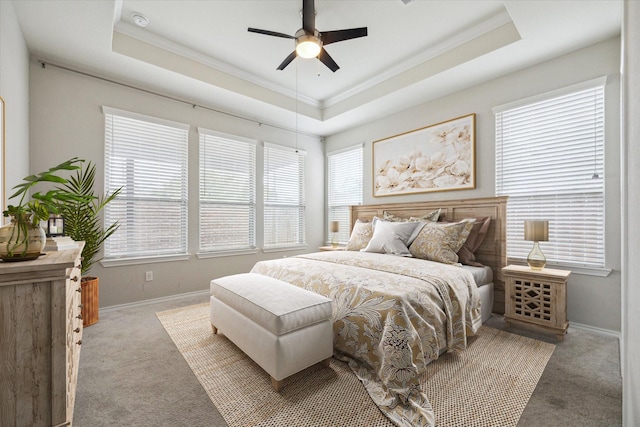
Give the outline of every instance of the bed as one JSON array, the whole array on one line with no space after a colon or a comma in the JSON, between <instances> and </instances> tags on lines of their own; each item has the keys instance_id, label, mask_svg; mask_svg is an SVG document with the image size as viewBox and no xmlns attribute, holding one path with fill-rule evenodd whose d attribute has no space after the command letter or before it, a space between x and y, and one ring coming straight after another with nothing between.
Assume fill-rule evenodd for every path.
<instances>
[{"instance_id":1,"label":"bed","mask_svg":"<svg viewBox=\"0 0 640 427\"><path fill-rule=\"evenodd\" d=\"M468 337L474 335L493 307L504 307L504 285L500 269L506 264L505 241L506 197L487 198L452 201L365 205L351 207L352 236L347 249L358 249L357 229L374 228L364 250L320 252L256 263L252 272L274 277L329 297L334 301L334 356L347 362L383 413L397 425L425 426L434 425L434 416L428 398L420 390L420 377L426 366L444 352L464 351ZM458 239L477 222L467 218L485 219L484 239L474 251L474 266L416 258L423 255L418 250L429 232L456 229L461 233L450 235ZM402 237L406 246L398 251L411 250L413 257L384 254L374 248L386 228L393 229L394 238ZM394 246L385 240L383 252L393 252ZM438 222L432 220L435 211ZM485 282L479 287L477 281Z\"/></svg>"}]
</instances>

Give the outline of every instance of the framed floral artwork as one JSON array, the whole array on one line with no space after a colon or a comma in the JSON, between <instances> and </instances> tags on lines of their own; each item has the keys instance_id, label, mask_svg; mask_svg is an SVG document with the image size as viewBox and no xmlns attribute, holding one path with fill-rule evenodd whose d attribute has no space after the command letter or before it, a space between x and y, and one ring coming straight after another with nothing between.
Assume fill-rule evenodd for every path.
<instances>
[{"instance_id":1,"label":"framed floral artwork","mask_svg":"<svg viewBox=\"0 0 640 427\"><path fill-rule=\"evenodd\" d=\"M376 197L438 191L475 189L475 113L464 116L379 140L373 142L373 196Z\"/></svg>"}]
</instances>

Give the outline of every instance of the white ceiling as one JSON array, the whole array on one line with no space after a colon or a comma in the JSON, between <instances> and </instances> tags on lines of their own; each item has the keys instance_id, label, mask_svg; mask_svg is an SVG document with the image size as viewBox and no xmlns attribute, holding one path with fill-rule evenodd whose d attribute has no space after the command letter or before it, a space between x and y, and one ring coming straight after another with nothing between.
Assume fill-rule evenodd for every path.
<instances>
[{"instance_id":1,"label":"white ceiling","mask_svg":"<svg viewBox=\"0 0 640 427\"><path fill-rule=\"evenodd\" d=\"M185 1L157 0L14 0L13 4L29 49L33 56L44 61L149 89L205 106L272 124L321 136L329 135L508 73L527 67L619 34L621 18L621 0L582 1L520 0L490 1L414 0L406 4L401 0L316 0L316 28L323 31L367 26L369 36L329 45L325 48L341 68L334 74L316 59L295 59L283 72L275 69L294 48L293 40L249 33L246 28L254 27L293 35L301 26L301 0L261 1L237 0ZM132 12L146 15L150 24L144 28L134 25Z\"/></svg>"}]
</instances>

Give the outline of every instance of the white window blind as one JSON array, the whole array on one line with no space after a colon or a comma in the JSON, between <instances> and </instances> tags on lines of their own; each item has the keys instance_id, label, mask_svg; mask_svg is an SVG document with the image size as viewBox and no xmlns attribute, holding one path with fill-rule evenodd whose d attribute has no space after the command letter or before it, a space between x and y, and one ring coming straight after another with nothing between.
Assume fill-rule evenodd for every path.
<instances>
[{"instance_id":1,"label":"white window blind","mask_svg":"<svg viewBox=\"0 0 640 427\"><path fill-rule=\"evenodd\" d=\"M327 228L328 232L327 241L331 241L333 237L329 224L333 221L339 221L339 232L335 234L339 243L346 244L350 236L350 205L361 205L363 201L363 147L361 144L355 147L351 147L344 150L328 153L327 157L328 183L328 223Z\"/></svg>"},{"instance_id":2,"label":"white window blind","mask_svg":"<svg viewBox=\"0 0 640 427\"><path fill-rule=\"evenodd\" d=\"M496 194L509 196L507 208L507 256L525 260L534 243L524 240L524 220L549 220L549 241L539 243L549 264L598 268L604 268L604 82L599 81L599 85L496 112Z\"/></svg>"},{"instance_id":3,"label":"white window blind","mask_svg":"<svg viewBox=\"0 0 640 427\"><path fill-rule=\"evenodd\" d=\"M183 255L187 253L187 165L188 125L168 121L124 111L103 107L105 115L105 193L111 193L122 186L122 192L116 199L105 207L105 223L119 222L120 228L105 243L105 258L131 258L167 255Z\"/></svg>"},{"instance_id":4,"label":"white window blind","mask_svg":"<svg viewBox=\"0 0 640 427\"><path fill-rule=\"evenodd\" d=\"M305 209L306 205L305 196L305 152L277 145L265 143L264 150L264 248L270 248L305 245Z\"/></svg>"},{"instance_id":5,"label":"white window blind","mask_svg":"<svg viewBox=\"0 0 640 427\"><path fill-rule=\"evenodd\" d=\"M256 188L256 142L199 128L200 154L200 251L223 251L249 249L255 248Z\"/></svg>"}]
</instances>

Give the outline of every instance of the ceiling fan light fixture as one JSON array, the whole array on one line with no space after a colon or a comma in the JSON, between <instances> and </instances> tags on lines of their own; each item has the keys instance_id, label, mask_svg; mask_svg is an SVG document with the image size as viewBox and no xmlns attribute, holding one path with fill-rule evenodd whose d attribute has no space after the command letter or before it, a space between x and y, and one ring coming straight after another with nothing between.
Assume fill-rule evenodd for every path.
<instances>
[{"instance_id":1,"label":"ceiling fan light fixture","mask_svg":"<svg viewBox=\"0 0 640 427\"><path fill-rule=\"evenodd\" d=\"M318 56L321 50L321 43L319 39L313 35L306 34L301 36L297 38L296 47L296 51L297 55L303 58L313 58Z\"/></svg>"},{"instance_id":2,"label":"ceiling fan light fixture","mask_svg":"<svg viewBox=\"0 0 640 427\"><path fill-rule=\"evenodd\" d=\"M335 61L323 47L324 45L367 36L368 32L367 27L355 28L320 32L315 28L315 0L302 0L302 27L293 36L279 32L249 27L248 31L254 33L295 40L295 50L288 55L277 68L277 70L284 70L296 57L307 58L316 58L334 73L340 68Z\"/></svg>"}]
</instances>

